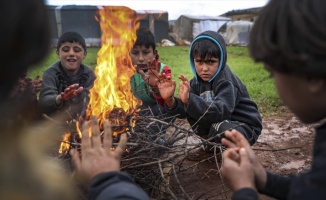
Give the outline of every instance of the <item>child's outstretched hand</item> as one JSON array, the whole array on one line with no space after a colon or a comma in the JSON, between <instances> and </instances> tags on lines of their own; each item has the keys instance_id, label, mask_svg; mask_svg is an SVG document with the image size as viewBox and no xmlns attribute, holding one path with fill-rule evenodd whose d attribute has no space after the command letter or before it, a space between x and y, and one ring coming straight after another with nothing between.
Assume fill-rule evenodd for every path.
<instances>
[{"instance_id":1,"label":"child's outstretched hand","mask_svg":"<svg viewBox=\"0 0 326 200\"><path fill-rule=\"evenodd\" d=\"M221 173L225 182L230 188L233 191L238 190L242 188L251 188L255 189L254 176L254 172L252 168L252 165L250 161L248 153L245 148L230 148L223 152L223 160L221 168Z\"/></svg>"},{"instance_id":2,"label":"child's outstretched hand","mask_svg":"<svg viewBox=\"0 0 326 200\"><path fill-rule=\"evenodd\" d=\"M265 186L267 179L267 175L266 171L260 163L247 140L241 133L234 129L231 131L226 131L225 134L225 138L222 138L221 142L224 145L229 149L230 148L244 148L246 151L251 164L251 166L254 172L255 181L255 185L257 189L262 190ZM238 158L234 158L237 156L233 156L235 161L240 159ZM227 176L230 174L222 174L222 176Z\"/></svg>"},{"instance_id":3,"label":"child's outstretched hand","mask_svg":"<svg viewBox=\"0 0 326 200\"><path fill-rule=\"evenodd\" d=\"M182 75L181 75L178 77L181 81L179 85L180 89L179 92L179 96L181 100L184 104L187 104L188 103L190 87L190 84L186 76Z\"/></svg>"},{"instance_id":4,"label":"child's outstretched hand","mask_svg":"<svg viewBox=\"0 0 326 200\"><path fill-rule=\"evenodd\" d=\"M57 105L59 105L63 103L63 102L68 100L74 97L75 97L83 91L83 87L79 87L79 84L73 84L71 85L58 95L55 100Z\"/></svg>"},{"instance_id":5,"label":"child's outstretched hand","mask_svg":"<svg viewBox=\"0 0 326 200\"><path fill-rule=\"evenodd\" d=\"M163 74L159 76L159 78L157 82L158 87L161 97L162 97L169 108L172 108L174 104L174 95L176 84L174 80L172 80L170 76L166 76L164 72Z\"/></svg>"},{"instance_id":6,"label":"child's outstretched hand","mask_svg":"<svg viewBox=\"0 0 326 200\"><path fill-rule=\"evenodd\" d=\"M152 88L157 88L157 81L160 75L160 62L153 58L153 60L148 60L147 65L147 67L140 67L138 71L139 75L140 73L145 83L149 85ZM137 67L136 68L137 70Z\"/></svg>"},{"instance_id":7,"label":"child's outstretched hand","mask_svg":"<svg viewBox=\"0 0 326 200\"><path fill-rule=\"evenodd\" d=\"M97 118L92 118L91 122L92 124L92 134L90 137L90 130L86 121L82 126L81 157L76 149L71 149L70 153L71 153L73 163L75 168L77 179L83 184L87 185L93 177L100 173L107 172L120 171L120 163L121 157L125 149L127 141L127 134L122 134L119 142L116 148L112 151L112 130L108 120L105 120L104 125L104 130L103 145L101 141L100 131Z\"/></svg>"},{"instance_id":8,"label":"child's outstretched hand","mask_svg":"<svg viewBox=\"0 0 326 200\"><path fill-rule=\"evenodd\" d=\"M41 89L43 80L40 78L40 75L38 75L32 80L32 84L34 89L34 93L38 93Z\"/></svg>"},{"instance_id":9,"label":"child's outstretched hand","mask_svg":"<svg viewBox=\"0 0 326 200\"><path fill-rule=\"evenodd\" d=\"M79 84L75 84L71 85L67 88L60 94L63 101L66 101L74 97L75 97L83 91L83 87L79 87Z\"/></svg>"}]
</instances>

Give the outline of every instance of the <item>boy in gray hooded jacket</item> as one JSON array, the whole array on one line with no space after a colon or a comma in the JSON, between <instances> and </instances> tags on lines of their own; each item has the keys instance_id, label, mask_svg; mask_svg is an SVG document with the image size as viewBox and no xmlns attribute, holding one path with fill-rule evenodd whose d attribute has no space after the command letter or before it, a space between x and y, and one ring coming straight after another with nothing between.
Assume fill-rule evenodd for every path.
<instances>
[{"instance_id":1,"label":"boy in gray hooded jacket","mask_svg":"<svg viewBox=\"0 0 326 200\"><path fill-rule=\"evenodd\" d=\"M190 50L190 59L191 69L194 75L190 81L183 75L178 76L181 81L180 86L179 98L174 97L175 88L176 86L175 82L162 74L158 84L161 95L165 102L165 110L172 115L179 114L178 118L186 118L192 127L196 134L204 138L214 138L215 143L220 143L223 136L223 131L233 128L236 129L244 135L251 145L255 143L262 130L262 120L256 104L250 97L246 87L238 77L234 74L226 63L227 59L227 55L225 42L223 38L219 33L212 31L205 31L197 36L192 42Z\"/></svg>"}]
</instances>

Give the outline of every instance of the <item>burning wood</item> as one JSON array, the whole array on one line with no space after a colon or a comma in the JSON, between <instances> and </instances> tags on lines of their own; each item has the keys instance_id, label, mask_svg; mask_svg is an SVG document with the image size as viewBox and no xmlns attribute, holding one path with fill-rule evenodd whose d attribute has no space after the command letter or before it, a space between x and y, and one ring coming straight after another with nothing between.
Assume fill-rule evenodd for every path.
<instances>
[{"instance_id":1,"label":"burning wood","mask_svg":"<svg viewBox=\"0 0 326 200\"><path fill-rule=\"evenodd\" d=\"M135 126L135 120L133 120L137 115L138 106L141 105L141 101L134 97L131 91L130 79L136 71L135 67L131 63L129 53L136 39L136 31L139 26L139 22L136 18L136 12L126 7L114 6L104 6L98 13L98 19L102 31L101 42L101 48L98 53L97 64L95 70L96 79L93 86L90 90L89 96L90 100L86 112L85 118L79 121L87 120L92 116L98 117L101 128L105 119L108 119L112 125L114 136L132 129L132 126ZM63 141L60 148L59 153L67 153L71 147L71 139L73 135L81 137L80 131L78 129L78 122L75 127L79 134L72 134L72 129L63 137Z\"/></svg>"},{"instance_id":2,"label":"burning wood","mask_svg":"<svg viewBox=\"0 0 326 200\"><path fill-rule=\"evenodd\" d=\"M109 114L107 118L108 120L109 118L110 123L112 126L112 131L119 134L131 129L134 123L133 122L132 115L127 115L127 114L123 109L119 108L114 108Z\"/></svg>"},{"instance_id":3,"label":"burning wood","mask_svg":"<svg viewBox=\"0 0 326 200\"><path fill-rule=\"evenodd\" d=\"M123 154L121 161L121 170L130 173L139 186L143 188L148 193L152 199L198 199L202 197L209 200L211 196L220 199L228 199L227 195L228 191L219 174L220 162L215 159L219 157L221 146L199 137L192 131L186 120L176 120L171 123L171 116L154 116L149 114L148 116L136 117L137 122L134 128L134 133L129 135L127 146L128 151ZM190 151L199 147L205 144L211 144L216 150L201 161L188 161L186 158ZM168 131L161 130L153 134L149 129L154 125L166 125L167 123L171 126ZM71 138L70 141L70 148L79 148L81 143ZM70 169L70 157L60 157ZM113 116L119 117L121 110L111 111ZM205 189L207 182L211 183L211 187ZM158 141L163 136L163 142ZM196 143L191 142L196 139ZM116 139L113 146L117 143ZM115 138L118 139L119 135Z\"/></svg>"},{"instance_id":4,"label":"burning wood","mask_svg":"<svg viewBox=\"0 0 326 200\"><path fill-rule=\"evenodd\" d=\"M137 108L141 103L138 99L134 97L131 91L130 79L134 74L136 72L134 67L131 63L129 53L136 39L136 31L140 25L136 18L136 12L126 7L120 7L106 6L99 10L99 20L102 32L101 42L102 46L98 53L97 65L95 69L96 79L93 87L90 91L90 101L86 112L87 116L98 116L100 125L102 125L105 119L109 118L111 123L120 127L119 129L114 130L114 134L116 135L124 131L127 127L123 128L127 123L127 117L136 116L137 112Z\"/></svg>"},{"instance_id":5,"label":"burning wood","mask_svg":"<svg viewBox=\"0 0 326 200\"><path fill-rule=\"evenodd\" d=\"M218 153L214 152L210 158L216 159L211 166L207 169L207 173L197 175L198 165L209 159L194 163L185 161L189 151L199 147L204 144L209 144L213 145L215 149L221 149L220 145L210 143L209 141L199 138L200 142L193 144L189 143L188 139L196 136L190 127L184 128L184 121L173 121L174 116L170 117L164 116L155 116L149 107L148 114L141 117L137 115L138 109L141 102L134 97L131 91L130 80L136 69L131 65L131 61L129 57L129 52L136 38L136 30L139 26L136 17L135 12L125 7L104 7L99 12L99 20L102 32L102 46L98 54L97 65L95 69L96 79L93 87L90 91L90 101L86 111L86 121L92 116L98 116L101 128L105 119L109 119L115 136L115 143L119 138L119 134L126 131L134 133L129 135L127 146L128 152L123 155L121 162L121 170L132 174L136 182L154 199L188 199L203 198L207 199L213 196L222 199L226 199L226 190L222 182L213 182L219 178L219 164L216 158ZM77 124L65 135L61 144L60 153L67 155L67 163L70 163L70 158L68 153L70 148L79 148L81 136ZM214 189L198 190L203 179L211 178L208 176L212 176L211 181L214 185ZM149 130L154 126L161 127L168 124L171 125L172 131L164 136L166 130L158 128L156 132ZM194 181L190 178L194 177L199 178ZM181 176L188 177L182 180Z\"/></svg>"}]
</instances>

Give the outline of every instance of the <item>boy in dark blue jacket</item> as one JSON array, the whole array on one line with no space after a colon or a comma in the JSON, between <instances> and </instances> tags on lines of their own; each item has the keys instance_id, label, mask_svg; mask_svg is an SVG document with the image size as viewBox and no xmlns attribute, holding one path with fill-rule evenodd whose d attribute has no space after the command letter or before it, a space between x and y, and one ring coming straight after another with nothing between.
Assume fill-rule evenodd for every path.
<instances>
[{"instance_id":1,"label":"boy in dark blue jacket","mask_svg":"<svg viewBox=\"0 0 326 200\"><path fill-rule=\"evenodd\" d=\"M263 62L266 69L274 80L276 88L280 97L289 108L303 123L315 123L319 124L316 128L312 162L310 170L297 176L281 176L267 172L259 162L247 141L235 130L225 133L227 138L222 140L223 144L229 148L223 153L223 163L221 171L226 182L234 192L232 199L258 199L257 191L277 199L291 199L296 200L305 199L326 199L326 126L325 122L326 110L326 29L321 24L326 24L326 1L322 0L272 0L261 10L260 14L251 31L249 47L251 55L255 61Z\"/></svg>"},{"instance_id":2,"label":"boy in dark blue jacket","mask_svg":"<svg viewBox=\"0 0 326 200\"><path fill-rule=\"evenodd\" d=\"M227 64L227 55L225 42L223 38L219 33L211 31L207 31L200 34L193 40L190 50L190 59L191 69L194 75L193 79L189 81L184 75L178 76L181 80L179 98L174 97L175 87L175 82L163 75L159 81L159 89L162 97L165 101L165 107L168 113L172 115L179 114L179 118L186 118L192 127L196 134L204 138L214 138L215 143L220 143L222 136L216 134L231 128L239 130L251 144L255 143L262 130L262 120L256 104L250 97L245 85L242 82L231 70Z\"/></svg>"}]
</instances>

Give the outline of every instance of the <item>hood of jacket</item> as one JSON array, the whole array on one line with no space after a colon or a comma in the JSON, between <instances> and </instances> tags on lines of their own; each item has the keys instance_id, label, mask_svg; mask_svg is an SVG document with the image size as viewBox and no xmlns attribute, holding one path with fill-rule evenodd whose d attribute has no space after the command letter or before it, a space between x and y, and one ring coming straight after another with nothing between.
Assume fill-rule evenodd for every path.
<instances>
[{"instance_id":1,"label":"hood of jacket","mask_svg":"<svg viewBox=\"0 0 326 200\"><path fill-rule=\"evenodd\" d=\"M197 36L195 38L192 42L190 48L189 59L190 57L190 66L196 80L198 83L198 78L195 67L193 54L191 49L192 49L193 44L197 41L203 39L208 39L212 41L217 45L220 50L220 60L217 72L214 75L208 82L211 82L221 71L225 66L226 64L227 58L227 54L225 41L222 35L221 36L218 32L212 31L207 31L203 32Z\"/></svg>"}]
</instances>

